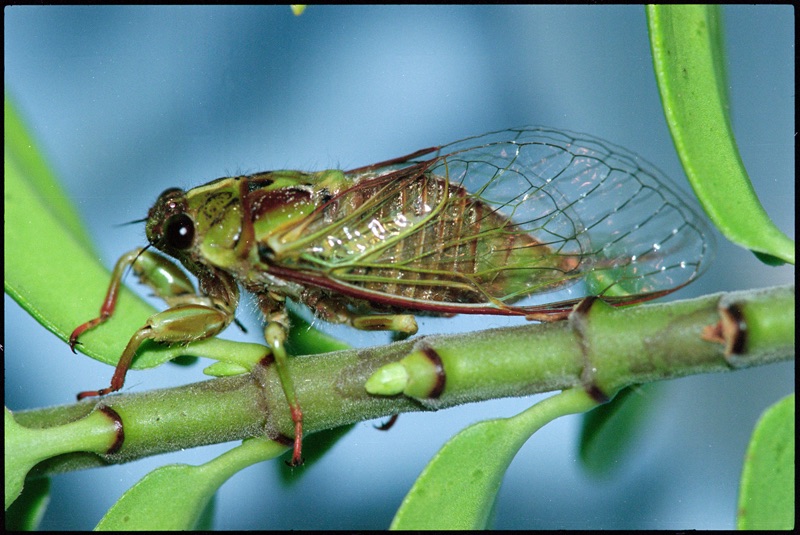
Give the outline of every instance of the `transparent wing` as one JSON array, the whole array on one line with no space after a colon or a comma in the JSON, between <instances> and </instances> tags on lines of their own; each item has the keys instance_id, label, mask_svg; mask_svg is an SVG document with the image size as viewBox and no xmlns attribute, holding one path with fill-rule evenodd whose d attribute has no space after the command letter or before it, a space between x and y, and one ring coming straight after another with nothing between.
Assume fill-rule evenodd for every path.
<instances>
[{"instance_id":1,"label":"transparent wing","mask_svg":"<svg viewBox=\"0 0 800 535\"><path fill-rule=\"evenodd\" d=\"M538 127L522 127L485 134L442 146L436 154L438 160L430 169L431 173L446 175L450 181L462 185L488 205L508 216L540 241L556 249L577 255L581 260L580 271L585 282L587 294L626 298L644 294L662 294L679 288L701 275L713 257L713 237L705 219L691 201L684 200L676 187L656 168L625 149L587 135Z\"/></svg>"},{"instance_id":2,"label":"transparent wing","mask_svg":"<svg viewBox=\"0 0 800 535\"><path fill-rule=\"evenodd\" d=\"M624 149L586 135L537 127L524 127L486 134L348 172L355 184L303 222L304 233L313 244L303 250L304 266L296 265L286 271L306 269L304 281L324 287L343 295L390 307L449 313L525 314L562 310L585 295L600 295L612 302L634 302L654 298L678 289L700 275L711 259L713 244L708 225L659 171ZM537 298L537 305L513 304L530 295ZM554 293L567 288L572 292L565 298Z\"/></svg>"}]
</instances>

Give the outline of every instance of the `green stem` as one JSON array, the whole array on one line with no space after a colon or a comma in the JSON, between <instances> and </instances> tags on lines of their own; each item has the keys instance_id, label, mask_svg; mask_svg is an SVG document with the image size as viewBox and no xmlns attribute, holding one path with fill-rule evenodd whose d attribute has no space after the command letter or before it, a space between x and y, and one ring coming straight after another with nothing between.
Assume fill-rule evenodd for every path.
<instances>
[{"instance_id":1,"label":"green stem","mask_svg":"<svg viewBox=\"0 0 800 535\"><path fill-rule=\"evenodd\" d=\"M425 337L379 347L292 358L289 363L305 418L306 433L399 413L444 408L485 399L518 396L577 387L596 387L605 394L629 385L704 373L726 371L794 358L794 291L793 287L712 295L690 300L620 309L593 307L578 330L574 321L531 325L459 335ZM59 456L39 465L37 473L50 473L128 461L163 452L256 436L292 436L293 423L274 367L257 367L253 373L153 392L110 396L104 400L14 413L18 423L35 429L67 424L89 413L98 402L113 409L124 423L125 441L118 453L102 455L88 453ZM441 356L446 382L438 399L417 399L402 395L373 395L366 392L365 383L381 367L401 360L422 346L433 349ZM725 337L737 336L736 326L746 334L735 343ZM738 324L727 321L731 308L737 312Z\"/></svg>"}]
</instances>

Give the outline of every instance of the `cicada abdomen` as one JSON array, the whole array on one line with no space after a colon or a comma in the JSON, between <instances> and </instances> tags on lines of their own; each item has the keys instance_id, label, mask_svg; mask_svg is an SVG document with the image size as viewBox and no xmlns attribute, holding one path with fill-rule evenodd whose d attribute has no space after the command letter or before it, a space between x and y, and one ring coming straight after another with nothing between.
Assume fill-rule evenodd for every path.
<instances>
[{"instance_id":1,"label":"cicada abdomen","mask_svg":"<svg viewBox=\"0 0 800 535\"><path fill-rule=\"evenodd\" d=\"M400 308L437 311L435 303L454 305L477 304L498 306L545 287L568 279L578 263L573 255L565 255L536 239L530 232L444 176L424 170L423 165L411 169L362 180L327 203L312 222L304 225L304 231L319 236L316 242L299 255L292 268L313 270L342 285L343 292L348 287L392 297L378 302Z\"/></svg>"}]
</instances>

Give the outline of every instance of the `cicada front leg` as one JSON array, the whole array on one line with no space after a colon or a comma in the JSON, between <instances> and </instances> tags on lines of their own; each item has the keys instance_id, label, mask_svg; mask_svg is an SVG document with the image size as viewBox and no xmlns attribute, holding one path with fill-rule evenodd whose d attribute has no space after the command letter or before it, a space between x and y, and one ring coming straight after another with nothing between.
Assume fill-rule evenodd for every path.
<instances>
[{"instance_id":1,"label":"cicada front leg","mask_svg":"<svg viewBox=\"0 0 800 535\"><path fill-rule=\"evenodd\" d=\"M166 343L186 343L211 337L222 331L233 321L235 309L238 302L238 289L234 281L224 274L209 275L205 285L215 290L213 295L206 296L198 295L185 273L176 265L162 256L148 250L136 249L120 257L114 268L110 285L98 317L78 326L70 336L70 346L73 350L81 334L108 320L114 312L122 277L129 265L141 281L151 287L171 308L150 317L142 328L133 335L118 362L109 387L95 391L86 391L78 394L78 399L106 394L120 390L133 358L142 343L147 340Z\"/></svg>"}]
</instances>

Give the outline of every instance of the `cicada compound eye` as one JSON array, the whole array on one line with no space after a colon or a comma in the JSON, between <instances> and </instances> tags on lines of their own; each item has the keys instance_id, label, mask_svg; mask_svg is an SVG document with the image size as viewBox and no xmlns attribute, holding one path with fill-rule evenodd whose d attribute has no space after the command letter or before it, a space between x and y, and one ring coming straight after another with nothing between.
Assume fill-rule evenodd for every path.
<instances>
[{"instance_id":1,"label":"cicada compound eye","mask_svg":"<svg viewBox=\"0 0 800 535\"><path fill-rule=\"evenodd\" d=\"M187 215L183 213L179 213L170 217L165 224L164 237L166 244L175 249L179 250L183 250L188 248L192 245L195 232L192 219Z\"/></svg>"}]
</instances>

